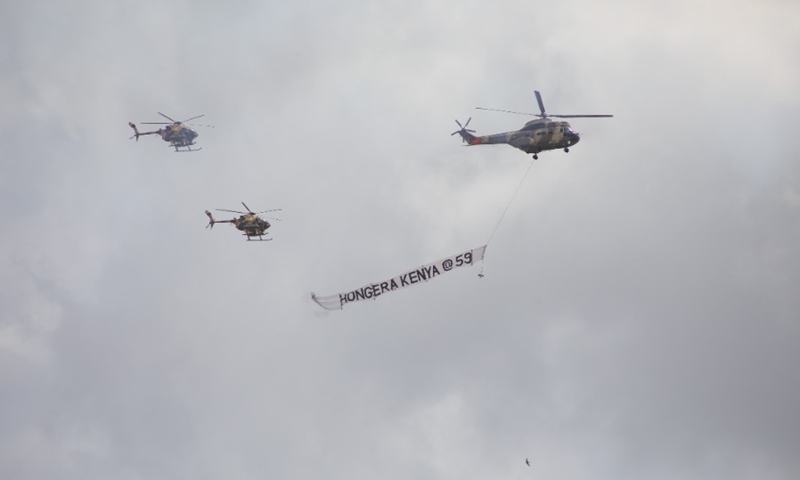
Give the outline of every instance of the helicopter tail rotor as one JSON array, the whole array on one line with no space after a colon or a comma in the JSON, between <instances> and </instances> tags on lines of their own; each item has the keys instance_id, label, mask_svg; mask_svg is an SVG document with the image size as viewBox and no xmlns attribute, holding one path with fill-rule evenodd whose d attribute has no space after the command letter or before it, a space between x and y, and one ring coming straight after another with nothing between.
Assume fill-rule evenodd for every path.
<instances>
[{"instance_id":1,"label":"helicopter tail rotor","mask_svg":"<svg viewBox=\"0 0 800 480\"><path fill-rule=\"evenodd\" d=\"M460 128L460 129L450 134L452 136L456 134L460 134L464 142L470 144L475 138L475 136L471 134L476 132L471 129L466 129L471 120L471 116L463 126L458 120L454 120Z\"/></svg>"},{"instance_id":2,"label":"helicopter tail rotor","mask_svg":"<svg viewBox=\"0 0 800 480\"><path fill-rule=\"evenodd\" d=\"M216 221L213 217L210 211L206 210L205 212L206 214L209 218L209 223L206 228L213 229L213 227L216 222Z\"/></svg>"},{"instance_id":3,"label":"helicopter tail rotor","mask_svg":"<svg viewBox=\"0 0 800 480\"><path fill-rule=\"evenodd\" d=\"M140 134L135 124L131 122L129 122L129 126L134 129L135 135L129 138L131 139L135 138L137 142L140 135Z\"/></svg>"}]
</instances>

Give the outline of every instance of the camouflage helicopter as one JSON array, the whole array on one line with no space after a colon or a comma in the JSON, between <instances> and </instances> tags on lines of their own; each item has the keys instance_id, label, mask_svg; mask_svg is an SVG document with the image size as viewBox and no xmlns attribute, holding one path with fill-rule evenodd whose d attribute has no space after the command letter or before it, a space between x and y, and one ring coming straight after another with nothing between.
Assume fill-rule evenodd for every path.
<instances>
[{"instance_id":1,"label":"camouflage helicopter","mask_svg":"<svg viewBox=\"0 0 800 480\"><path fill-rule=\"evenodd\" d=\"M143 122L141 124L168 125L155 131L145 132L139 132L135 124L129 121L129 126L133 128L135 135L129 138L138 140L139 136L156 134L160 135L164 141L169 142L170 146L174 147L176 152L181 151L198 151L203 148L190 149L195 143L195 139L199 134L193 130L183 125L183 123L205 116L199 115L183 121L176 121L160 112L156 112L173 123L163 122ZM211 127L209 124L204 126ZM180 150L184 148L187 150Z\"/></svg>"},{"instance_id":2,"label":"camouflage helicopter","mask_svg":"<svg viewBox=\"0 0 800 480\"><path fill-rule=\"evenodd\" d=\"M469 145L492 144L508 144L525 152L533 155L533 159L538 159L538 153L548 150L562 149L566 152L581 139L579 134L572 129L567 121L552 120L552 118L604 118L613 117L613 115L603 114L561 115L547 115L539 90L534 92L540 109L541 114L536 114L480 107L475 108L482 110L537 116L541 118L527 122L520 130L482 136L471 135L476 131L467 128L472 117L463 126L457 119L456 122L460 129L450 135L460 134L464 142Z\"/></svg>"},{"instance_id":3,"label":"camouflage helicopter","mask_svg":"<svg viewBox=\"0 0 800 480\"><path fill-rule=\"evenodd\" d=\"M246 236L248 241L252 240L256 241L271 241L271 238L264 239L262 236L266 234L266 230L270 228L271 224L267 221L258 216L259 214L276 211L280 211L282 209L273 209L260 212L252 212L246 204L242 202L247 212L243 212L223 209L216 209L220 211L235 213L240 214L240 217L229 220L216 220L208 210L204 211L210 220L206 228L213 228L215 223L231 223ZM267 218L280 221L280 219L268 217Z\"/></svg>"}]
</instances>

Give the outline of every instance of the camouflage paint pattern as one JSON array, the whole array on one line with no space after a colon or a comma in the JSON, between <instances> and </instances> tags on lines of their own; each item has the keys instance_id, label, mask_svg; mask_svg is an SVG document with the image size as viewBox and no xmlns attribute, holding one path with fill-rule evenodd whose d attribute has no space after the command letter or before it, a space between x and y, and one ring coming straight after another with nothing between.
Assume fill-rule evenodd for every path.
<instances>
[{"instance_id":1,"label":"camouflage paint pattern","mask_svg":"<svg viewBox=\"0 0 800 480\"><path fill-rule=\"evenodd\" d=\"M134 137L138 141L139 137L145 135L159 135L165 141L170 143L170 146L174 147L176 151L180 151L180 148L185 148L189 151L192 151L191 146L195 144L194 140L199 134L195 131L183 125L184 122L176 121L158 111L159 114L172 121L173 123L166 126L155 131L145 132L139 132L135 124L129 121L129 125L134 131ZM202 117L205 115L200 115L187 120L187 121ZM158 122L144 122L147 123L160 123Z\"/></svg>"},{"instance_id":2,"label":"camouflage paint pattern","mask_svg":"<svg viewBox=\"0 0 800 480\"><path fill-rule=\"evenodd\" d=\"M540 112L536 114L480 107L475 108L482 110L488 110L539 117L538 119L527 122L520 130L516 131L480 136L473 135L467 128L469 120L462 126L460 122L456 121L460 129L452 134L458 133L468 145L495 144L507 144L533 155L534 159L538 158L537 154L543 151L561 149L568 152L569 148L580 141L580 136L572 130L568 122L560 120L553 120L553 118L608 118L614 116L609 114L589 114L569 115L547 114L539 91L534 91Z\"/></svg>"},{"instance_id":3,"label":"camouflage paint pattern","mask_svg":"<svg viewBox=\"0 0 800 480\"><path fill-rule=\"evenodd\" d=\"M497 144L508 144L530 154L535 154L543 151L568 148L576 144L580 139L579 135L572 130L568 122L564 121L555 121L547 119L538 119L526 123L521 130L516 131L480 136L473 135L464 129L458 132L468 145Z\"/></svg>"},{"instance_id":4,"label":"camouflage paint pattern","mask_svg":"<svg viewBox=\"0 0 800 480\"><path fill-rule=\"evenodd\" d=\"M209 218L209 223L207 228L213 228L213 225L217 223L231 223L246 236L249 241L253 237L257 237L261 238L272 225L267 221L254 214L243 214L236 218L228 220L216 220L209 210L204 211Z\"/></svg>"}]
</instances>

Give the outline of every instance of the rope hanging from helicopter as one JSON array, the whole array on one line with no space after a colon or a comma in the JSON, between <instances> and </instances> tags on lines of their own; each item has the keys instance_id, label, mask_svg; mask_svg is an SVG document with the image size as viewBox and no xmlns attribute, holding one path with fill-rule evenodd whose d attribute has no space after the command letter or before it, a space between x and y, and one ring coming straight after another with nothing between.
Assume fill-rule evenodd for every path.
<instances>
[{"instance_id":1,"label":"rope hanging from helicopter","mask_svg":"<svg viewBox=\"0 0 800 480\"><path fill-rule=\"evenodd\" d=\"M485 245L487 250L495 234L498 229L511 205L515 199L520 189L532 167L535 159L531 159L531 160L523 176L512 195L490 235ZM480 278L484 277L483 271L485 264L485 250L484 252L484 262L481 266L481 271L477 274Z\"/></svg>"}]
</instances>

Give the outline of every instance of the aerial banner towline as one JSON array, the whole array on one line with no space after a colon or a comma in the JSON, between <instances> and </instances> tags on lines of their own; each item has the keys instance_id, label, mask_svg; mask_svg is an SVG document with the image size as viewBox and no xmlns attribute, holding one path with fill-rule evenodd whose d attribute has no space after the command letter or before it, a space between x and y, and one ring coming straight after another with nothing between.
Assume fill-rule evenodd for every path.
<instances>
[{"instance_id":1,"label":"aerial banner towline","mask_svg":"<svg viewBox=\"0 0 800 480\"><path fill-rule=\"evenodd\" d=\"M317 296L312 293L311 298L324 309L331 310L340 310L348 303L365 300L373 300L384 294L419 283L424 282L460 267L471 266L483 260L486 246L480 247L425 265L382 282L372 283L358 289L334 295L324 296Z\"/></svg>"}]
</instances>

